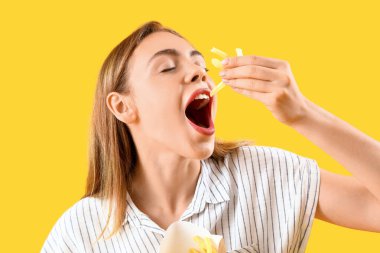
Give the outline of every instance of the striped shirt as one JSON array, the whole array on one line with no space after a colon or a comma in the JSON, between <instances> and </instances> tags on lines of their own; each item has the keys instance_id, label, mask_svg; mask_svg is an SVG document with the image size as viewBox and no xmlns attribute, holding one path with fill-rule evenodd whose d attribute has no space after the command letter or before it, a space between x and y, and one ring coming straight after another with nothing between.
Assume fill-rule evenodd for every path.
<instances>
[{"instance_id":1,"label":"striped shirt","mask_svg":"<svg viewBox=\"0 0 380 253\"><path fill-rule=\"evenodd\" d=\"M205 228L213 234L222 235L225 241L227 252L305 252L316 209L318 199L320 183L320 172L316 161L276 147L258 146L243 146L219 160L209 158L201 161L201 171L192 201L180 219ZM69 208L58 220L47 237L41 252L159 252L159 245L164 236L165 231L137 208L128 196L128 205L125 219L122 227L117 234L108 239L96 240L106 222L106 204L101 200L91 197L82 199Z\"/></svg>"}]
</instances>

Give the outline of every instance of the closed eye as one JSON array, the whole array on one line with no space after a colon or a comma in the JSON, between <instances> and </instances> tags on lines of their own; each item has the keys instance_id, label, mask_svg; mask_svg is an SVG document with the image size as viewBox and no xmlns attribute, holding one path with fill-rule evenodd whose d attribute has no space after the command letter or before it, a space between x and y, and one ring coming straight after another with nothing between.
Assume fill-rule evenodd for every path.
<instances>
[{"instance_id":1,"label":"closed eye","mask_svg":"<svg viewBox=\"0 0 380 253\"><path fill-rule=\"evenodd\" d=\"M168 68L161 71L162 72L168 72L175 69L175 67L171 67L173 68Z\"/></svg>"},{"instance_id":2,"label":"closed eye","mask_svg":"<svg viewBox=\"0 0 380 253\"><path fill-rule=\"evenodd\" d=\"M171 71L175 69L175 67L171 67L173 68L168 68L161 71L162 72L167 72ZM207 73L209 70L208 68L204 68L204 69Z\"/></svg>"}]
</instances>

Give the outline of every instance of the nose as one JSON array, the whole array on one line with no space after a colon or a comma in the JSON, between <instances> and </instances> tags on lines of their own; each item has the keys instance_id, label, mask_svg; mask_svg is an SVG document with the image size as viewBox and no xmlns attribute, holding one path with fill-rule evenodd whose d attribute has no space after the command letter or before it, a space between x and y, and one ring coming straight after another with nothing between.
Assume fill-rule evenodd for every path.
<instances>
[{"instance_id":1,"label":"nose","mask_svg":"<svg viewBox=\"0 0 380 253\"><path fill-rule=\"evenodd\" d=\"M185 81L187 83L193 83L202 82L200 81L206 82L207 76L206 77L206 72L201 66L195 65L195 66L193 65L190 71L186 74Z\"/></svg>"}]
</instances>

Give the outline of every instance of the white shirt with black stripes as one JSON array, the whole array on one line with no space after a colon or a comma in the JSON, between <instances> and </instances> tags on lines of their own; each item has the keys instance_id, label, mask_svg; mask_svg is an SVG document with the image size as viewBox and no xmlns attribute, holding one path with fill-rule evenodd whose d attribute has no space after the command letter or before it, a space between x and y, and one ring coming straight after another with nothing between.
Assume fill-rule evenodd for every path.
<instances>
[{"instance_id":1,"label":"white shirt with black stripes","mask_svg":"<svg viewBox=\"0 0 380 253\"><path fill-rule=\"evenodd\" d=\"M226 244L227 252L276 252L280 253L291 252L305 252L316 209L319 194L320 180L320 171L316 161L276 147L258 146L244 146L232 153L227 155L219 161L209 158L201 161L201 171L192 201L179 220L188 221L205 228L213 234L222 235ZM69 208L58 220L49 234L42 248L42 253L73 252L159 252L159 246L165 231L137 208L128 195L128 204L126 216L121 230L115 235L109 239L96 240L106 222L106 203L92 197L82 199Z\"/></svg>"}]
</instances>

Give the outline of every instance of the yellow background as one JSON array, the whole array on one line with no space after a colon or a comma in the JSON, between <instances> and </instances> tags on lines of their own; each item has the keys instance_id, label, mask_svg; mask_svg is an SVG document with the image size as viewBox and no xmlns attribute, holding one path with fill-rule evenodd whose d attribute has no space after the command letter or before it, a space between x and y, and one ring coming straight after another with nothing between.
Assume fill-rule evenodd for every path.
<instances>
[{"instance_id":1,"label":"yellow background","mask_svg":"<svg viewBox=\"0 0 380 253\"><path fill-rule=\"evenodd\" d=\"M380 43L378 35L380 22L379 5L374 1L198 1L72 1L16 1L2 2L0 8L1 38L0 146L1 192L0 224L1 252L38 252L56 220L83 195L86 176L89 122L96 79L101 65L110 50L133 30L146 21L157 20L183 34L207 57L211 74L216 82L220 80L215 69L211 66L209 50L213 45L233 55L235 47L241 47L245 54L254 54L288 60L302 93L311 100L376 139L380 139L379 102L380 84L379 73ZM219 93L219 104L216 125L216 136L227 139L250 139L261 145L277 146L317 160L321 167L337 173L347 174L343 167L316 146L294 130L278 122L262 104L236 93L229 87ZM380 252L380 234L342 228L315 220L307 252Z\"/></svg>"}]
</instances>

